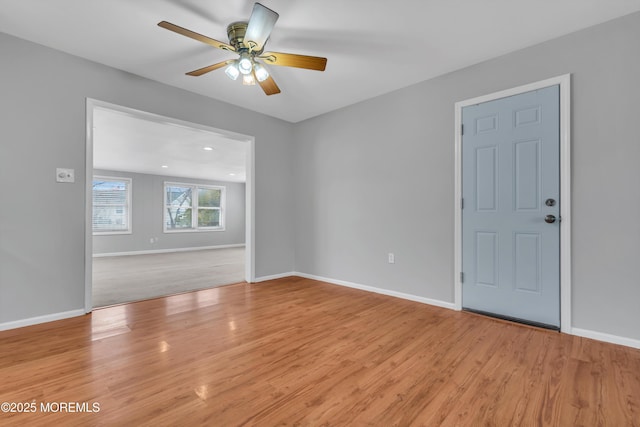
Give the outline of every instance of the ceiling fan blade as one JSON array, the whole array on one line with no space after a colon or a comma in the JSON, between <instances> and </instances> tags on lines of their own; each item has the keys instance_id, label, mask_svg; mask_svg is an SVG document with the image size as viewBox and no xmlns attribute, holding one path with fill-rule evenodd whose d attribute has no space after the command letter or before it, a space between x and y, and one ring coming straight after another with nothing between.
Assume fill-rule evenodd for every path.
<instances>
[{"instance_id":1,"label":"ceiling fan blade","mask_svg":"<svg viewBox=\"0 0 640 427\"><path fill-rule=\"evenodd\" d=\"M271 65L284 66L308 69L321 71L325 71L327 60L326 58L302 55L276 52L266 52L258 57L262 59L267 63Z\"/></svg>"},{"instance_id":2,"label":"ceiling fan blade","mask_svg":"<svg viewBox=\"0 0 640 427\"><path fill-rule=\"evenodd\" d=\"M187 75L194 76L199 76L226 66L226 65L230 64L234 61L232 60L229 60L221 62L209 66L186 73Z\"/></svg>"},{"instance_id":3,"label":"ceiling fan blade","mask_svg":"<svg viewBox=\"0 0 640 427\"><path fill-rule=\"evenodd\" d=\"M187 29L165 21L158 22L158 26L177 33L183 35L212 46L223 50L236 51L234 47L230 45L211 38L192 31Z\"/></svg>"},{"instance_id":4,"label":"ceiling fan blade","mask_svg":"<svg viewBox=\"0 0 640 427\"><path fill-rule=\"evenodd\" d=\"M272 95L277 94L281 92L280 89L277 85L274 80L270 75L268 78L261 82L259 80L258 82L261 87L267 96L268 95Z\"/></svg>"},{"instance_id":5,"label":"ceiling fan blade","mask_svg":"<svg viewBox=\"0 0 640 427\"><path fill-rule=\"evenodd\" d=\"M255 3L248 24L244 38L244 44L252 51L260 52L268 39L275 24L279 17L279 14L259 3Z\"/></svg>"}]
</instances>

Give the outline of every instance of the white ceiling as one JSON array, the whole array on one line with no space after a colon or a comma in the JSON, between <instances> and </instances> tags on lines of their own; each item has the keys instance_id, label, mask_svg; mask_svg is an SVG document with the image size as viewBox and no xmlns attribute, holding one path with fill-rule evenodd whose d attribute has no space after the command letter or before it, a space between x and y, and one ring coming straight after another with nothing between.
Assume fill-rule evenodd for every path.
<instances>
[{"instance_id":1,"label":"white ceiling","mask_svg":"<svg viewBox=\"0 0 640 427\"><path fill-rule=\"evenodd\" d=\"M230 58L234 55L158 27L157 22L165 20L208 36L226 42L226 25L233 21L248 20L254 1L243 0L0 0L0 31L158 81L288 121L297 122L513 51L640 10L640 0L308 0L261 0L263 4L281 14L267 45L268 50L328 57L328 64L325 72L271 66L269 70L282 90L281 94L266 97L258 86L244 88L239 81L230 81L221 69L199 77L185 76L186 72Z\"/></svg>"},{"instance_id":2,"label":"white ceiling","mask_svg":"<svg viewBox=\"0 0 640 427\"><path fill-rule=\"evenodd\" d=\"M206 129L152 115L119 111L96 106L93 110L93 145L94 169L101 169L210 180L233 182L246 182L246 159L248 144L246 140Z\"/></svg>"}]
</instances>

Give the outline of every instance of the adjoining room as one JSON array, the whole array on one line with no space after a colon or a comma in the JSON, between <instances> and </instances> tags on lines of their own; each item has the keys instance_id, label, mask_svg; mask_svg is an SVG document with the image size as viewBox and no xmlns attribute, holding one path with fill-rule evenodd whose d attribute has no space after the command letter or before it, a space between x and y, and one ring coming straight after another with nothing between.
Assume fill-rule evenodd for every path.
<instances>
[{"instance_id":1,"label":"adjoining room","mask_svg":"<svg viewBox=\"0 0 640 427\"><path fill-rule=\"evenodd\" d=\"M92 115L93 171L92 191L93 263L92 274L93 308L241 282L245 281L245 227L246 219L245 194L247 143L216 132L129 109L94 106Z\"/></svg>"}]
</instances>

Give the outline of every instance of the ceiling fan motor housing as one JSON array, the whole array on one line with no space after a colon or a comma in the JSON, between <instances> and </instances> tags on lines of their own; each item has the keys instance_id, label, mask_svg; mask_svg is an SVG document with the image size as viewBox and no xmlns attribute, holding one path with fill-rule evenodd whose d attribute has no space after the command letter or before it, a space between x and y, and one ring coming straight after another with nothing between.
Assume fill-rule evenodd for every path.
<instances>
[{"instance_id":1,"label":"ceiling fan motor housing","mask_svg":"<svg viewBox=\"0 0 640 427\"><path fill-rule=\"evenodd\" d=\"M248 48L244 45L244 38L247 30L248 22L240 21L229 24L227 28L227 34L231 45L238 50L239 50Z\"/></svg>"}]
</instances>

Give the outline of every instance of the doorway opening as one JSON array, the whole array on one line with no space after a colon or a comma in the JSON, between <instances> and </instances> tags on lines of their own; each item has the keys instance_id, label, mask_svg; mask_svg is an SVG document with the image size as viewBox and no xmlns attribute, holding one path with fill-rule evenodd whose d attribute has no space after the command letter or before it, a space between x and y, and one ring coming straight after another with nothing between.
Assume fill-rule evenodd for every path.
<instances>
[{"instance_id":1,"label":"doorway opening","mask_svg":"<svg viewBox=\"0 0 640 427\"><path fill-rule=\"evenodd\" d=\"M245 281L250 283L254 281L254 138L249 136L87 98L87 111L85 267L85 311L90 312L94 308Z\"/></svg>"}]
</instances>

